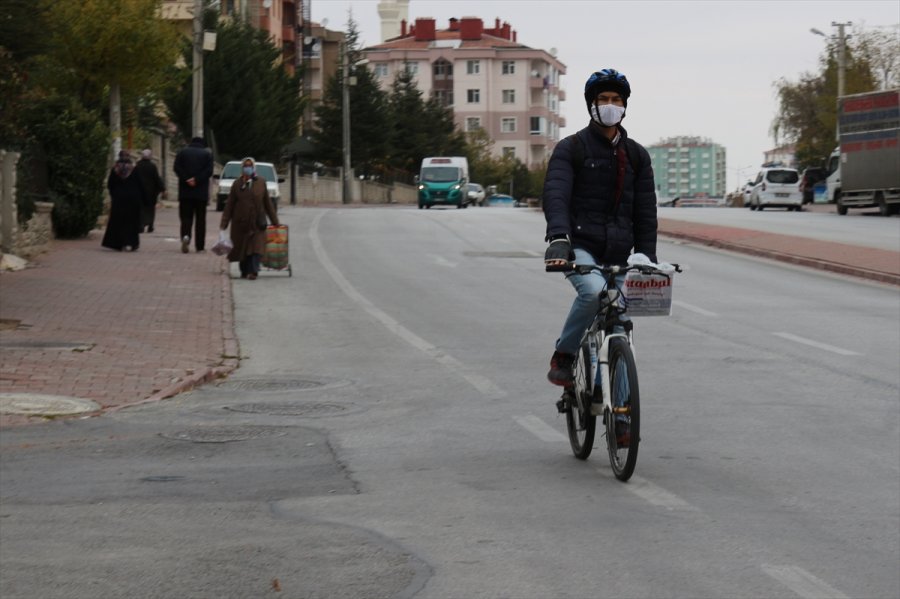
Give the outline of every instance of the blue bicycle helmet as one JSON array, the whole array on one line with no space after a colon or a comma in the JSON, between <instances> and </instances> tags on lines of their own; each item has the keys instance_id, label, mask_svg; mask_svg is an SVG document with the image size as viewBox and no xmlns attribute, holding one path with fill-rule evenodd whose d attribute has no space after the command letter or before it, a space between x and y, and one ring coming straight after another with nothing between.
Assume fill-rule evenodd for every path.
<instances>
[{"instance_id":1,"label":"blue bicycle helmet","mask_svg":"<svg viewBox=\"0 0 900 599\"><path fill-rule=\"evenodd\" d=\"M627 108L627 102L631 92L631 87L625 75L612 68L607 68L593 73L586 82L584 90L584 95L588 111L590 114L591 107L597 94L603 91L616 91L621 95L625 107Z\"/></svg>"}]
</instances>

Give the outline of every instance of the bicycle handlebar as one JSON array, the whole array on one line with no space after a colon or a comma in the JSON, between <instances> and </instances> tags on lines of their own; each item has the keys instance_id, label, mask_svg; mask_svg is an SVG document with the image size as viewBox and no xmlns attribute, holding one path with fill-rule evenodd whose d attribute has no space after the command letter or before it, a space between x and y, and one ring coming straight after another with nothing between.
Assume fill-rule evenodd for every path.
<instances>
[{"instance_id":1,"label":"bicycle handlebar","mask_svg":"<svg viewBox=\"0 0 900 599\"><path fill-rule=\"evenodd\" d=\"M668 274L668 271L660 270L656 265L639 264L623 266L619 265L579 265L569 262L561 266L545 266L545 272L576 272L577 274L584 275L597 271L606 276L626 273L630 271L638 271L647 274ZM671 264L674 268L674 272L683 272L680 264Z\"/></svg>"}]
</instances>

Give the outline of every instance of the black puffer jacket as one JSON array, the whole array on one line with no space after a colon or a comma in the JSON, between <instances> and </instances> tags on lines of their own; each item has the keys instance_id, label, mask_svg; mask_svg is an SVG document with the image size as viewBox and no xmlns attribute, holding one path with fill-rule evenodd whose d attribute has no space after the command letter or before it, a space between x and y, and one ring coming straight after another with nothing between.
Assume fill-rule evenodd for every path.
<instances>
[{"instance_id":1,"label":"black puffer jacket","mask_svg":"<svg viewBox=\"0 0 900 599\"><path fill-rule=\"evenodd\" d=\"M551 155L544 185L542 203L547 223L547 239L561 235L568 235L574 247L588 250L599 264L625 264L632 249L656 262L657 216L655 186L650 157L645 148L635 142L626 145L630 151L637 150L638 156L624 157L625 174L620 199L616 207L616 186L619 161L616 151L625 151L627 132L619 126L621 137L616 147L592 124L577 133L584 143L584 161L580 169L574 168L573 159L581 152L574 146L579 142L571 138L562 139ZM631 163L637 164L640 172L635 175Z\"/></svg>"}]
</instances>

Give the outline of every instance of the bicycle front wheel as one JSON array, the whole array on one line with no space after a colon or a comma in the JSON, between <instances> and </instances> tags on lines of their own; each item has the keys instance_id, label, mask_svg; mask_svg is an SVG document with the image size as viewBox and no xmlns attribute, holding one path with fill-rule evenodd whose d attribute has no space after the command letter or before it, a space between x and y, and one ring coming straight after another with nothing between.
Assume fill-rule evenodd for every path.
<instances>
[{"instance_id":1,"label":"bicycle front wheel","mask_svg":"<svg viewBox=\"0 0 900 599\"><path fill-rule=\"evenodd\" d=\"M621 338L612 338L609 345L610 386L612 413L605 414L607 444L610 462L615 477L621 481L626 481L632 476L636 463L640 438L640 408L638 380L634 357L628 342Z\"/></svg>"},{"instance_id":2,"label":"bicycle front wheel","mask_svg":"<svg viewBox=\"0 0 900 599\"><path fill-rule=\"evenodd\" d=\"M596 417L591 410L593 369L591 365L589 349L586 344L580 348L573 365L574 384L567 394L566 420L570 444L575 457L582 460L587 459L592 452L596 428Z\"/></svg>"}]
</instances>

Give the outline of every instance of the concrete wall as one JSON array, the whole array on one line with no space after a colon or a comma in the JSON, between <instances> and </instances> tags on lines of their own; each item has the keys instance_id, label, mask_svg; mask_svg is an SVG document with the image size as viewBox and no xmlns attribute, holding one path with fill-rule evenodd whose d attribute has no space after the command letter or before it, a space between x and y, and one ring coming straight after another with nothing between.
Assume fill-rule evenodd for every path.
<instances>
[{"instance_id":1,"label":"concrete wall","mask_svg":"<svg viewBox=\"0 0 900 599\"><path fill-rule=\"evenodd\" d=\"M350 195L352 204L385 204L389 203L408 204L417 204L417 190L415 186L397 183L391 185L370 181L361 181L357 179L350 179ZM295 179L296 205L307 205L340 203L342 199L342 183L339 177L319 176L314 176L310 174L305 174ZM282 204L290 205L290 178L288 174L280 187Z\"/></svg>"}]
</instances>

